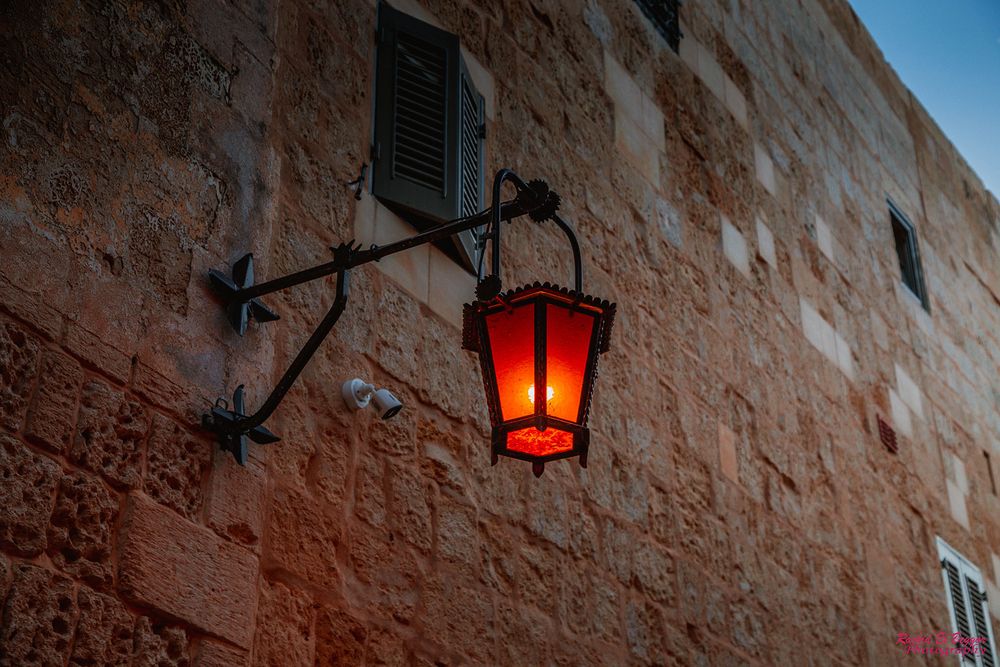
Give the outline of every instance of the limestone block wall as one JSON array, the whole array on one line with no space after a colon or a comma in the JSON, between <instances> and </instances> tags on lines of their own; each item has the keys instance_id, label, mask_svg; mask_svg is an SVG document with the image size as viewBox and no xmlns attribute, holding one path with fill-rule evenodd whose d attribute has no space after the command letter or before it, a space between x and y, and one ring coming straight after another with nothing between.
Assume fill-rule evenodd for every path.
<instances>
[{"instance_id":1,"label":"limestone block wall","mask_svg":"<svg viewBox=\"0 0 1000 667\"><path fill-rule=\"evenodd\" d=\"M371 0L123 0L77 3L12 1L0 13L0 664L265 665L308 664L897 664L896 636L950 628L934 539L939 535L980 568L997 618L1000 613L1000 206L889 67L844 0L687 0L679 53L671 51L631 0L397 0L394 6L460 35L465 59L486 101L488 166L548 180L584 243L586 291L617 301L619 322L595 393L589 468L553 463L540 480L513 460L489 466L488 423L475 359L460 350L459 314L474 281L437 249L427 248L355 271L348 312L269 424L283 441L252 449L250 465L238 467L197 426L207 406L245 382L251 406L262 400L329 305L334 283L323 280L268 298L283 319L239 337L227 327L205 273L254 251L259 277L271 277L326 260L340 241L383 242L409 234L409 226L366 193L356 202L348 185L369 158L375 17ZM539 279L569 281L571 266L558 230L523 222L505 236L508 286ZM906 213L917 229L930 301L929 313L901 284L886 198ZM390 387L408 407L389 423L344 410L339 383L356 375ZM900 451L891 454L879 441L879 417L896 429Z\"/></svg>"}]
</instances>

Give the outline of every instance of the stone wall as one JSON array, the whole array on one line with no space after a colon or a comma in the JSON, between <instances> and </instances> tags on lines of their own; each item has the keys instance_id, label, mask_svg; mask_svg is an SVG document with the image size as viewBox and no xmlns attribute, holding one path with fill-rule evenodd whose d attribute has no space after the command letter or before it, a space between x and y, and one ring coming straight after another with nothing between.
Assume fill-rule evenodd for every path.
<instances>
[{"instance_id":1,"label":"stone wall","mask_svg":"<svg viewBox=\"0 0 1000 667\"><path fill-rule=\"evenodd\" d=\"M368 158L376 8L369 0L189 0L78 2L13 0L0 8L0 663L13 665L546 664L893 664L902 661L894 637L949 628L934 538L940 535L980 567L1000 619L1000 502L986 465L1000 484L1000 207L891 70L844 0L687 0L680 53L671 52L630 0L400 0L395 6L457 33L487 106L487 165L548 179L584 243L587 292L618 301L619 323L594 396L590 468L551 463L541 479L513 460L489 466L488 425L476 361L460 349L459 314L473 281L436 249L427 248L355 271L348 312L269 424L284 440L252 449L250 465L239 467L197 425L207 406L245 382L251 406L261 401L330 303L333 282L321 281L268 298L283 319L236 337L207 287L206 272L254 251L258 276L271 277L329 259L328 246L353 237L368 244L406 236L410 229L367 194L356 203L348 185ZM522 223L507 233L508 283L568 278L570 269L559 230ZM901 285L885 198L889 196L916 224L930 296L929 314ZM390 387L408 407L389 423L344 410L339 383L356 375ZM900 437L897 455L879 442L877 417L891 423Z\"/></svg>"}]
</instances>

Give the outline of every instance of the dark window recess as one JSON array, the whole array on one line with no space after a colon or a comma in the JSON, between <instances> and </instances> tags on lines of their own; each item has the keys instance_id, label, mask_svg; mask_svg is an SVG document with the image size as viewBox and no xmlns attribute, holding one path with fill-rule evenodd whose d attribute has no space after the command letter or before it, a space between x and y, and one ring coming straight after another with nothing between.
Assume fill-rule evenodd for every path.
<instances>
[{"instance_id":1,"label":"dark window recess","mask_svg":"<svg viewBox=\"0 0 1000 667\"><path fill-rule=\"evenodd\" d=\"M902 281L907 287L921 302L925 310L929 310L929 304L922 271L915 229L911 223L890 202L890 215L896 251L902 276Z\"/></svg>"},{"instance_id":2,"label":"dark window recess","mask_svg":"<svg viewBox=\"0 0 1000 667\"><path fill-rule=\"evenodd\" d=\"M679 8L681 3L677 0L635 0L637 4L675 53L679 51L679 41L683 37L679 25Z\"/></svg>"},{"instance_id":3,"label":"dark window recess","mask_svg":"<svg viewBox=\"0 0 1000 667\"><path fill-rule=\"evenodd\" d=\"M997 496L998 492L996 479L991 458L989 452L984 451L983 453L985 461L985 464L992 494Z\"/></svg>"},{"instance_id":4,"label":"dark window recess","mask_svg":"<svg viewBox=\"0 0 1000 667\"><path fill-rule=\"evenodd\" d=\"M483 98L473 85L461 56L458 37L380 3L379 14L373 143L373 194L384 204L421 231L451 220L480 211L483 207L484 137ZM468 270L474 271L478 258L474 231L457 235L439 247Z\"/></svg>"}]
</instances>

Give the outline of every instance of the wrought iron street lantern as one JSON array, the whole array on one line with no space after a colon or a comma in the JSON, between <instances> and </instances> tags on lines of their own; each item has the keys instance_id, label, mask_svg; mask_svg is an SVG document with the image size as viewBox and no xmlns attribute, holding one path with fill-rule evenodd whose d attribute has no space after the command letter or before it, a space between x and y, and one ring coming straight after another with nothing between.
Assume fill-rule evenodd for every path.
<instances>
[{"instance_id":1,"label":"wrought iron street lantern","mask_svg":"<svg viewBox=\"0 0 1000 667\"><path fill-rule=\"evenodd\" d=\"M337 273L336 295L331 308L258 411L245 415L243 385L236 390L232 406L220 399L203 418L203 426L216 434L223 449L232 453L238 462L245 463L248 453L248 439L263 445L280 439L263 426L342 314L346 305L349 270L369 262L489 224L480 246L490 241L492 254L491 275L479 279L474 303L465 305L463 347L479 353L492 427L492 463L501 455L532 462L535 475L541 475L547 461L575 456L586 467L589 439L587 422L599 354L607 351L616 305L582 293L582 264L579 246L571 227L558 216L559 197L541 181L526 183L509 170L500 170L494 178L492 206L481 213L450 222L394 243L364 249L349 242L333 248L333 261L260 284L254 284L252 256L247 255L234 265L231 276L212 269L209 275L212 286L221 295L230 324L242 335L250 319L265 323L279 318L259 300L263 295ZM550 220L566 233L574 258L574 290L538 283L504 293L501 280L501 224L526 215L539 223ZM503 183L512 182L518 193L512 201L502 202L500 196Z\"/></svg>"},{"instance_id":2,"label":"wrought iron street lantern","mask_svg":"<svg viewBox=\"0 0 1000 667\"><path fill-rule=\"evenodd\" d=\"M613 304L548 284L535 283L506 293L490 301L479 301L465 306L463 343L465 348L479 354L492 428L492 463L496 463L500 455L531 461L536 475L541 475L546 461L578 456L582 466L586 466L589 438L587 420L599 354L607 350L615 309Z\"/></svg>"}]
</instances>

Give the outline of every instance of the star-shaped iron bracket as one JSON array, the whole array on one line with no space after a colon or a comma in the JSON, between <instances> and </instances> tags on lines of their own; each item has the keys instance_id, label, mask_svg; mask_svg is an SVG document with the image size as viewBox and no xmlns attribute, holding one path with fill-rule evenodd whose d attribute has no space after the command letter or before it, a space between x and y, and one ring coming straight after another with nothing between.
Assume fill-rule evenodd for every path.
<instances>
[{"instance_id":1,"label":"star-shaped iron bracket","mask_svg":"<svg viewBox=\"0 0 1000 667\"><path fill-rule=\"evenodd\" d=\"M258 444L270 444L280 441L279 437L263 426L258 426L245 430L239 430L233 433L227 432L226 425L236 423L246 417L245 410L245 398L244 385L239 385L234 393L231 411L223 398L218 399L212 409L211 414L204 417L205 427L218 434L220 445L223 450L232 453L237 462L241 465L245 465L248 457L248 439Z\"/></svg>"},{"instance_id":2,"label":"star-shaped iron bracket","mask_svg":"<svg viewBox=\"0 0 1000 667\"><path fill-rule=\"evenodd\" d=\"M226 304L226 316L232 326L241 336L245 334L250 318L260 322L267 322L279 319L279 315L262 303L258 297L240 301L239 296L239 291L251 287L254 283L253 255L248 253L233 265L231 278L222 272L211 268L209 272L210 282L213 290L221 296Z\"/></svg>"}]
</instances>

